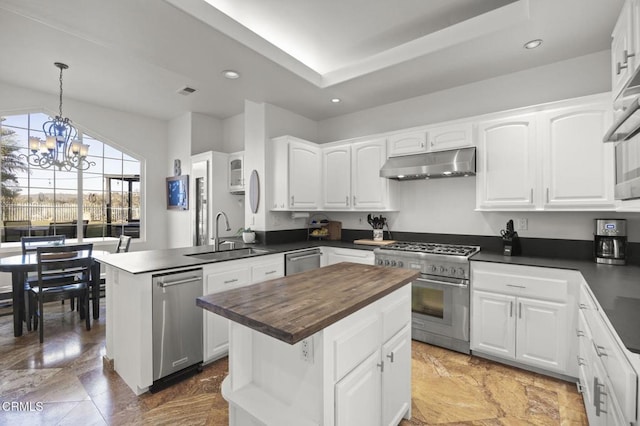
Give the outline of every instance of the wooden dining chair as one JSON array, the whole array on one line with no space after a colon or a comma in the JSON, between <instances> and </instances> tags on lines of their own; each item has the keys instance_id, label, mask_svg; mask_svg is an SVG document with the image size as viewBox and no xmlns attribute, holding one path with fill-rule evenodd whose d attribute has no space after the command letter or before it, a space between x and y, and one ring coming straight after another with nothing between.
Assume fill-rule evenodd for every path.
<instances>
[{"instance_id":1,"label":"wooden dining chair","mask_svg":"<svg viewBox=\"0 0 640 426\"><path fill-rule=\"evenodd\" d=\"M21 238L22 254L27 254L32 252L36 252L37 248L40 246L63 245L65 243L66 235L49 235L47 236L35 236L25 237L27 236Z\"/></svg>"},{"instance_id":2,"label":"wooden dining chair","mask_svg":"<svg viewBox=\"0 0 640 426\"><path fill-rule=\"evenodd\" d=\"M80 244L69 246L42 246L37 248L37 268L38 280L29 290L37 304L37 309L33 316L38 318L34 323L34 328L39 328L39 335L40 343L43 343L44 333L44 303L68 298L79 297L79 303L80 317L85 319L86 329L90 330L89 293L91 282L91 267L93 260L91 256L93 244Z\"/></svg>"},{"instance_id":3,"label":"wooden dining chair","mask_svg":"<svg viewBox=\"0 0 640 426\"><path fill-rule=\"evenodd\" d=\"M115 253L123 253L128 252L132 238L131 236L121 235L119 238L118 243L115 250ZM106 284L106 273L101 273L99 281L100 291L100 297L104 297L105 288Z\"/></svg>"}]
</instances>

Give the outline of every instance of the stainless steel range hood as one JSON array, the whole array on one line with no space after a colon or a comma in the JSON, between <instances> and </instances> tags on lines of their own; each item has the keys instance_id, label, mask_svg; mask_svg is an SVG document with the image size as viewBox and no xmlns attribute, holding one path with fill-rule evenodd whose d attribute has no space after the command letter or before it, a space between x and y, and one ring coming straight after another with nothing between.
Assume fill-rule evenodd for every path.
<instances>
[{"instance_id":1,"label":"stainless steel range hood","mask_svg":"<svg viewBox=\"0 0 640 426\"><path fill-rule=\"evenodd\" d=\"M380 170L380 177L398 180L409 180L476 175L476 147L460 149L395 157L390 157Z\"/></svg>"}]
</instances>

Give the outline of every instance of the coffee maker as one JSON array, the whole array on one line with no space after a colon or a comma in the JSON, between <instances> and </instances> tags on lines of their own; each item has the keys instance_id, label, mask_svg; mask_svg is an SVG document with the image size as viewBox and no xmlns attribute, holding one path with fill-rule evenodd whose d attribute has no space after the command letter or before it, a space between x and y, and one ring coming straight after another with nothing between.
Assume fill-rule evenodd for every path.
<instances>
[{"instance_id":1,"label":"coffee maker","mask_svg":"<svg viewBox=\"0 0 640 426\"><path fill-rule=\"evenodd\" d=\"M596 263L610 264L615 265L625 265L627 239L626 232L626 220L622 219L595 219L594 249L594 254Z\"/></svg>"}]
</instances>

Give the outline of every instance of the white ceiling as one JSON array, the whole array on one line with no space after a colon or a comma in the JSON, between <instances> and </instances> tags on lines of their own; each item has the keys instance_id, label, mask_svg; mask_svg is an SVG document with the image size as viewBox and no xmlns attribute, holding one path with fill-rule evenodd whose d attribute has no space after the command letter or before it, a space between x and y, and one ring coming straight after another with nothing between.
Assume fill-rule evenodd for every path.
<instances>
[{"instance_id":1,"label":"white ceiling","mask_svg":"<svg viewBox=\"0 0 640 426\"><path fill-rule=\"evenodd\" d=\"M52 63L65 61L70 67L64 74L64 97L168 120L190 110L225 118L241 113L245 99L277 105L315 120L323 119L610 48L610 35L624 0L403 0L392 2L383 0L136 0L0 0L0 26L1 54L0 81L58 94L58 71ZM527 52L521 45L534 38L544 39L542 47ZM241 72L240 80L227 80L219 73L227 68ZM187 97L176 92L186 85L198 90ZM334 96L343 99L338 105L329 102Z\"/></svg>"}]
</instances>

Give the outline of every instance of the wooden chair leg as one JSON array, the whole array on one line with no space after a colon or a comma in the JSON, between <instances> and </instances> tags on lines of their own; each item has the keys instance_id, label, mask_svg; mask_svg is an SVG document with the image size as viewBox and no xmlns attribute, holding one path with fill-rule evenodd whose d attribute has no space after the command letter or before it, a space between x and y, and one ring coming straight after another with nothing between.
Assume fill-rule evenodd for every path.
<instances>
[{"instance_id":1,"label":"wooden chair leg","mask_svg":"<svg viewBox=\"0 0 640 426\"><path fill-rule=\"evenodd\" d=\"M90 330L91 329L90 318L89 307L90 303L89 300L89 294L87 291L84 298L84 302L85 308L84 307L85 312L86 330Z\"/></svg>"},{"instance_id":2,"label":"wooden chair leg","mask_svg":"<svg viewBox=\"0 0 640 426\"><path fill-rule=\"evenodd\" d=\"M38 295L39 316L38 321L39 319L39 327L40 325L39 335L40 343L43 343L43 331L44 327L43 322L43 301L42 294Z\"/></svg>"}]
</instances>

